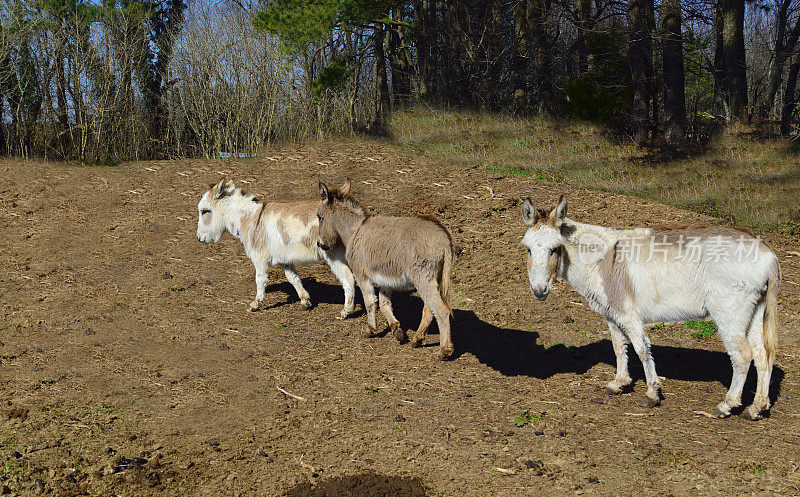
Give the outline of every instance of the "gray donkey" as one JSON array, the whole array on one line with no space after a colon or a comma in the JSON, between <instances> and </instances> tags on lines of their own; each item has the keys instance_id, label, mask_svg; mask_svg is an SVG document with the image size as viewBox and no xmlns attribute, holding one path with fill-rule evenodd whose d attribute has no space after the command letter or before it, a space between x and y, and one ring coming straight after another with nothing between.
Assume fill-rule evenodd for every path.
<instances>
[{"instance_id":1,"label":"gray donkey","mask_svg":"<svg viewBox=\"0 0 800 497\"><path fill-rule=\"evenodd\" d=\"M405 216L399 217L371 215L354 199L349 195L351 183L348 179L340 189L330 189L320 182L322 200L318 206L319 230L318 246L325 251L342 243L345 248L345 258L354 275L363 297L368 320L364 333L365 338L376 336L376 304L375 287L379 288L379 305L396 339L401 343L407 342L407 335L393 314L390 297L393 290L408 290L416 288L424 303L421 322L412 340L413 348L422 345L427 328L435 316L440 331L440 351L437 359L444 360L450 358L454 350L451 338L449 318L453 315L448 300L448 290L454 252L452 237L446 228L434 218Z\"/></svg>"}]
</instances>

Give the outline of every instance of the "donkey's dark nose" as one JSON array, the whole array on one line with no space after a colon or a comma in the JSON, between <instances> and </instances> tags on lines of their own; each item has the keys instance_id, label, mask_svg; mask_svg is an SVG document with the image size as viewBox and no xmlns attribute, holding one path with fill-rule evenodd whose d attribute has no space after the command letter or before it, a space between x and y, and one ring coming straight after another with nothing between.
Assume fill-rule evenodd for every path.
<instances>
[{"instance_id":1,"label":"donkey's dark nose","mask_svg":"<svg viewBox=\"0 0 800 497\"><path fill-rule=\"evenodd\" d=\"M544 301L548 295L548 293L547 288L536 287L538 288L533 288L531 289L533 294L536 299L540 301Z\"/></svg>"}]
</instances>

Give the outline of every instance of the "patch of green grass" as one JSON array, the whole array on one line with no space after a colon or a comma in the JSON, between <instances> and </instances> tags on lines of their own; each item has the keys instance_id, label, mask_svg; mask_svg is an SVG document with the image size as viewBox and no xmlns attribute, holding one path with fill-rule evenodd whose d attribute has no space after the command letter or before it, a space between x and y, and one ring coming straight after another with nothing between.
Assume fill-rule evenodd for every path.
<instances>
[{"instance_id":1,"label":"patch of green grass","mask_svg":"<svg viewBox=\"0 0 800 497\"><path fill-rule=\"evenodd\" d=\"M654 332L659 333L664 331L665 329L665 324L663 323L655 323L650 326L650 329Z\"/></svg>"},{"instance_id":2,"label":"patch of green grass","mask_svg":"<svg viewBox=\"0 0 800 497\"><path fill-rule=\"evenodd\" d=\"M694 330L691 334L691 337L700 341L705 341L714 337L717 332L717 325L712 321L705 321L693 320L685 323L684 327Z\"/></svg>"},{"instance_id":3,"label":"patch of green grass","mask_svg":"<svg viewBox=\"0 0 800 497\"><path fill-rule=\"evenodd\" d=\"M568 351L572 356L576 358L581 357L582 353L578 347L572 345L568 346L562 343L559 343L552 345L545 348L545 352L549 352Z\"/></svg>"},{"instance_id":4,"label":"patch of green grass","mask_svg":"<svg viewBox=\"0 0 800 497\"><path fill-rule=\"evenodd\" d=\"M800 221L794 220L788 220L782 221L779 225L779 231L787 236L800 238Z\"/></svg>"},{"instance_id":5,"label":"patch of green grass","mask_svg":"<svg viewBox=\"0 0 800 497\"><path fill-rule=\"evenodd\" d=\"M513 420L514 424L518 427L522 427L526 425L534 422L538 423L541 419L541 417L530 413L527 409L521 413L522 414Z\"/></svg>"},{"instance_id":6,"label":"patch of green grass","mask_svg":"<svg viewBox=\"0 0 800 497\"><path fill-rule=\"evenodd\" d=\"M797 151L781 138L767 139L757 138L745 129L730 128L710 145L674 149L667 147L639 148L629 141L613 139L602 127L579 121L551 121L541 118L520 118L507 115L415 108L393 114L391 126L395 142L403 152L462 167L478 168L497 173L640 197L725 219L758 230L779 230L789 236L800 237L800 213L795 203L785 201L796 196L796 187L800 174Z\"/></svg>"}]
</instances>

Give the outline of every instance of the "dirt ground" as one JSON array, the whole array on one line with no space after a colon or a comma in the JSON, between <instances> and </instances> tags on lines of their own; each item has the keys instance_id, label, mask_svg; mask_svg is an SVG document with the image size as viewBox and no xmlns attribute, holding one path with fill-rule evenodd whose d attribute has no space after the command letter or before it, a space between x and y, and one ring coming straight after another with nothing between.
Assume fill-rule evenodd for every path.
<instances>
[{"instance_id":1,"label":"dirt ground","mask_svg":"<svg viewBox=\"0 0 800 497\"><path fill-rule=\"evenodd\" d=\"M632 358L633 391L617 397L605 396L604 385L613 375L614 356L605 324L566 283L558 283L546 303L533 300L526 282L519 197L530 195L537 204L551 204L560 192L568 194L572 219L612 225L710 224L714 219L637 199L581 190L405 157L388 143L355 141L278 149L265 158L134 163L115 167L90 167L22 161L0 161L0 254L4 269L0 274L0 489L5 493L120 495L612 495L799 494L800 486L799 243L770 233L766 238L780 255L784 279L780 297L781 341L773 378L771 417L754 423L737 416L722 420L703 417L723 398L732 370L719 339L697 340L680 324L650 330L665 399L656 409L638 407L645 390L639 359ZM226 175L266 199L315 197L319 178L337 183L347 176L354 178L354 193L373 211L395 214L426 213L440 217L463 250L455 265L453 290L455 361L435 362L438 335L432 333L421 350L398 344L391 336L362 339L363 311L347 321L336 320L344 297L331 272L322 263L299 268L316 306L304 312L280 270L271 270L265 310L245 312L254 295L253 270L239 242L228 234L216 245L202 245L196 241L196 204L207 185ZM395 310L405 328L417 327L421 306L417 294L395 296ZM753 400L755 369L751 369L744 402Z\"/></svg>"}]
</instances>

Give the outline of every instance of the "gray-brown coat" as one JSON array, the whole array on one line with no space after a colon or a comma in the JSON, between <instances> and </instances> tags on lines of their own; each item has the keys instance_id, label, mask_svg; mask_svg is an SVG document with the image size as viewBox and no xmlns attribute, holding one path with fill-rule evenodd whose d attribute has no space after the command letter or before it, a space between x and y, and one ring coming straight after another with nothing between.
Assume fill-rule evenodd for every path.
<instances>
[{"instance_id":1,"label":"gray-brown coat","mask_svg":"<svg viewBox=\"0 0 800 497\"><path fill-rule=\"evenodd\" d=\"M401 217L369 215L363 207L349 195L350 185L349 179L339 190L329 189L324 184L320 184L322 199L318 207L319 227L319 246L325 250L340 243L344 245L346 259L362 292L368 317L365 336L370 337L376 335L376 307L375 286L379 291L378 304L397 340L403 344L407 339L392 311L390 296L393 291L416 288L424 303L421 323L412 340L412 346L418 347L422 344L426 330L435 316L440 332L440 359L448 359L453 352L449 321L452 311L448 303L448 290L453 257L453 244L451 236L445 227L435 219L426 217Z\"/></svg>"}]
</instances>

